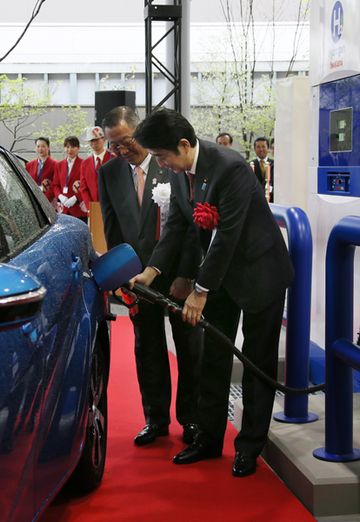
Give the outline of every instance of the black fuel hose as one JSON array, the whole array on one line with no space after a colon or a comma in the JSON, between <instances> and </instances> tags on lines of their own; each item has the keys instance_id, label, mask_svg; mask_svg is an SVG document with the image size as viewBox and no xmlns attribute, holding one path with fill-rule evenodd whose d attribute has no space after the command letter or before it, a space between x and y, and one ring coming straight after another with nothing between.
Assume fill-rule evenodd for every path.
<instances>
[{"instance_id":1,"label":"black fuel hose","mask_svg":"<svg viewBox=\"0 0 360 522\"><path fill-rule=\"evenodd\" d=\"M275 380L261 370L233 344L229 338L203 318L198 323L204 330L221 344L227 347L247 368L270 386L284 393L299 394L311 394L325 389L325 384L321 384L305 388L294 388L283 384ZM181 315L182 309L179 305L155 290L140 284L136 283L131 291L125 284L124 286L125 292L133 292L139 298L153 304L157 304L167 309L171 312ZM121 299L115 296L119 302L129 307L129 305L124 303Z\"/></svg>"}]
</instances>

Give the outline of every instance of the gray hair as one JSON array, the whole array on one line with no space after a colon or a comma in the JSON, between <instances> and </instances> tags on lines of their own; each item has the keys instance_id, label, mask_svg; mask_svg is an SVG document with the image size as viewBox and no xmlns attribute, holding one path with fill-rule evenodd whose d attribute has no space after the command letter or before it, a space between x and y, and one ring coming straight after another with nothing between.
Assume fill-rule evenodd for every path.
<instances>
[{"instance_id":1,"label":"gray hair","mask_svg":"<svg viewBox=\"0 0 360 522\"><path fill-rule=\"evenodd\" d=\"M138 115L136 111L132 108L128 106L118 106L113 109L107 113L104 117L102 121L102 127L105 128L105 127L112 128L117 126L120 122L124 121L131 128L136 128L140 120Z\"/></svg>"}]
</instances>

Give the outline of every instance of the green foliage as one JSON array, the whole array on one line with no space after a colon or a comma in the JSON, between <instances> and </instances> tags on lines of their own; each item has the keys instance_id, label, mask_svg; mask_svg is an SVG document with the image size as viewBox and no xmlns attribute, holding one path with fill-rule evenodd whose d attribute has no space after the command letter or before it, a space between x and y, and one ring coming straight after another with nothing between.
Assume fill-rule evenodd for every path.
<instances>
[{"instance_id":1,"label":"green foliage","mask_svg":"<svg viewBox=\"0 0 360 522\"><path fill-rule=\"evenodd\" d=\"M201 78L193 80L193 90L196 94L196 107L192 107L191 120L199 136L206 137L213 140L219 132L228 132L233 135L234 140L246 157L251 156L254 139L259 136L271 137L273 133L275 117L275 109L273 93L268 77L260 78L253 86L251 96L246 97L243 83L250 80L244 73L240 79L232 72L228 73L218 68L218 64L212 64L211 69L206 73L201 74Z\"/></svg>"},{"instance_id":2,"label":"green foliage","mask_svg":"<svg viewBox=\"0 0 360 522\"><path fill-rule=\"evenodd\" d=\"M41 116L49 111L48 107L50 100L50 94L46 88L42 90L32 88L27 82L26 78L9 79L6 75L0 75L0 94L1 98L0 111L0 122L5 128L11 136L11 150L15 150L16 145L16 152L21 152L21 143L33 135L34 130L36 126L35 123Z\"/></svg>"},{"instance_id":3,"label":"green foliage","mask_svg":"<svg viewBox=\"0 0 360 522\"><path fill-rule=\"evenodd\" d=\"M62 108L63 123L55 127L50 125L47 121L41 121L42 117L51 113L54 109L50 106L51 100L51 93L45 84L42 89L33 89L26 78L9 79L6 75L0 75L0 121L10 137L10 150L20 153L28 150L27 142L41 135L50 137L52 151L57 150L62 151L64 138L69 135L82 136L87 126L87 113L78 106L68 106Z\"/></svg>"},{"instance_id":4,"label":"green foliage","mask_svg":"<svg viewBox=\"0 0 360 522\"><path fill-rule=\"evenodd\" d=\"M88 125L87 118L87 113L78 106L66 106L62 107L62 114L64 122L55 128L51 127L48 122L43 122L40 128L40 134L49 137L52 150L62 150L65 137L72 135L79 137L84 134Z\"/></svg>"}]
</instances>

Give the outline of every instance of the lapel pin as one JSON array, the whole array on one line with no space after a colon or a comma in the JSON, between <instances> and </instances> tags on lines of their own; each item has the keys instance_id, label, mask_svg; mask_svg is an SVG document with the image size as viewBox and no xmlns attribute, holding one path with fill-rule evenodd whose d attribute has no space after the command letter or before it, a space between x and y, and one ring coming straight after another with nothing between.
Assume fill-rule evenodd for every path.
<instances>
[{"instance_id":1,"label":"lapel pin","mask_svg":"<svg viewBox=\"0 0 360 522\"><path fill-rule=\"evenodd\" d=\"M207 184L207 179L205 179L204 178L203 183L201 187L201 189L203 192L206 188Z\"/></svg>"},{"instance_id":2,"label":"lapel pin","mask_svg":"<svg viewBox=\"0 0 360 522\"><path fill-rule=\"evenodd\" d=\"M152 184L155 185L157 184L157 179L155 178L152 179Z\"/></svg>"}]
</instances>

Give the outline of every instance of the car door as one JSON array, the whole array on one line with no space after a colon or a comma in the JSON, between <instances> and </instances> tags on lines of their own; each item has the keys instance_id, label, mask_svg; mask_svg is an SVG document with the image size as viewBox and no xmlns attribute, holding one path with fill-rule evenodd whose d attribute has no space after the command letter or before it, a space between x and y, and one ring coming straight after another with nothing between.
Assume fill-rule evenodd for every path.
<instances>
[{"instance_id":1,"label":"car door","mask_svg":"<svg viewBox=\"0 0 360 522\"><path fill-rule=\"evenodd\" d=\"M66 237L68 233L66 224L58 224L56 216L27 175L21 174L10 156L0 153L0 260L20 268L36 277L47 290L41 313L30 322L18 328L0 332L0 462L1 466L0 483L1 492L0 505L3 520L31 520L38 503L34 490L34 466L39 470L39 459L49 461L53 455L52 451L42 452L49 435L58 398L61 394L62 382L72 344L66 341L73 337L72 330L76 325L76 313L81 297L79 278L80 262L76 252L66 249ZM54 463L47 478L49 491L58 483L68 464L65 454L58 464Z\"/></svg>"}]
</instances>

